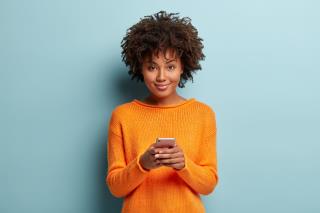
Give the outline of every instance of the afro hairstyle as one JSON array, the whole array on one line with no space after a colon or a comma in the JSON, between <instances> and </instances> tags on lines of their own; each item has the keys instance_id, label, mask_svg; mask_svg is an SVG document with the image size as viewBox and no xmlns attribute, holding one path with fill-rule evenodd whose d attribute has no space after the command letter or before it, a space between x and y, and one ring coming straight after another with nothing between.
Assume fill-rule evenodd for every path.
<instances>
[{"instance_id":1,"label":"afro hairstyle","mask_svg":"<svg viewBox=\"0 0 320 213\"><path fill-rule=\"evenodd\" d=\"M160 11L160 12L141 18L139 22L130 27L127 31L125 37L121 40L122 53L122 60L129 69L128 74L132 76L131 80L137 77L137 81L141 81L144 82L142 72L142 63L145 57L149 57L153 54L161 52L166 52L169 48L174 50L178 55L180 57L183 69L178 87L183 88L185 83L190 79L193 83L193 78L192 74L198 70L201 70L200 60L204 60L205 56L202 51L203 47L202 38L198 37L198 31L191 23L191 19L188 17L179 18L178 13L168 13L164 11Z\"/></svg>"}]
</instances>

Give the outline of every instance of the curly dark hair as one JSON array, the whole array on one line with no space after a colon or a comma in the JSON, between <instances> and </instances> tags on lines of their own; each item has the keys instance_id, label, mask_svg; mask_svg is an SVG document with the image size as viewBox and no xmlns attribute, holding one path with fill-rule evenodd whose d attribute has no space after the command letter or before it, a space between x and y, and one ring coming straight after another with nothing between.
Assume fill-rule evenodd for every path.
<instances>
[{"instance_id":1,"label":"curly dark hair","mask_svg":"<svg viewBox=\"0 0 320 213\"><path fill-rule=\"evenodd\" d=\"M202 43L203 39L198 37L198 31L191 23L191 19L188 17L179 18L178 13L168 13L164 11L159 12L154 14L140 19L140 21L128 29L125 36L121 42L122 52L122 59L129 68L128 74L132 76L131 80L137 77L137 81L144 81L143 76L141 72L142 68L142 64L144 57L150 57L151 55L160 51L166 52L168 48L173 48L180 58L183 66L183 70L178 87L183 88L186 81L190 78L193 83L193 78L192 73L202 69L199 60L204 60L205 56L202 51L203 47Z\"/></svg>"}]
</instances>

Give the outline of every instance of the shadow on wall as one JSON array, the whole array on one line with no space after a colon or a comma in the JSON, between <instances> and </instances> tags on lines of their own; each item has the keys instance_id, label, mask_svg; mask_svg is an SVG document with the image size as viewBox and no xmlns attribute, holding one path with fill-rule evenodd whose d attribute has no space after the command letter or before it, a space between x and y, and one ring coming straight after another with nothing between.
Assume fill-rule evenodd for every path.
<instances>
[{"instance_id":1,"label":"shadow on wall","mask_svg":"<svg viewBox=\"0 0 320 213\"><path fill-rule=\"evenodd\" d=\"M129 76L125 68L119 66L112 70L117 70L110 75L110 72L106 72L106 75L104 80L105 84L105 91L104 95L107 109L107 121L103 123L107 125L101 128L102 130L96 135L99 135L97 144L100 144L97 148L97 152L92 156L96 156L94 162L98 162L96 166L98 166L98 176L97 185L99 194L100 194L97 207L97 212L104 212L117 213L121 212L123 198L117 198L113 196L110 192L105 180L108 171L107 164L107 142L108 134L107 130L109 127L109 121L111 113L115 106L128 102L135 98L140 99L144 98L148 95L148 91L143 82L139 82L135 79L131 81L131 76ZM122 73L118 75L115 73Z\"/></svg>"},{"instance_id":2,"label":"shadow on wall","mask_svg":"<svg viewBox=\"0 0 320 213\"><path fill-rule=\"evenodd\" d=\"M140 99L144 98L148 95L148 91L144 83L144 82L139 81L139 83L136 78L132 80L131 79L131 74L130 76L125 68L122 68L118 67L115 69L119 71L113 73L121 73L121 75L114 75L110 77L109 75L108 79L107 94L108 94L107 98L109 102L113 102L117 105L130 101L135 98Z\"/></svg>"}]
</instances>

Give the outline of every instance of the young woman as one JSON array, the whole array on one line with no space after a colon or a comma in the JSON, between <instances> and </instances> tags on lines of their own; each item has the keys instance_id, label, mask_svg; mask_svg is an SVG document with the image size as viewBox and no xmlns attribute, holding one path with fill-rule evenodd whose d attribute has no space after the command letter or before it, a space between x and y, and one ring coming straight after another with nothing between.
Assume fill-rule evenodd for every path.
<instances>
[{"instance_id":1,"label":"young woman","mask_svg":"<svg viewBox=\"0 0 320 213\"><path fill-rule=\"evenodd\" d=\"M124 197L122 209L124 213L139 212L163 213L167 212L200 213L206 211L199 194L207 195L213 191L218 182L216 143L216 126L215 113L210 106L193 98L187 99L179 95L176 90L176 86L183 88L186 81L190 78L193 82L192 73L201 69L199 61L204 59L202 39L198 37L198 33L188 17L179 18L178 13L168 13L161 11L151 16L146 16L130 28L122 41L122 59L129 68L129 73L132 77L144 82L149 91L150 95L142 100L136 99L118 106L113 110L109 121L108 140L108 173L105 180L111 192L115 197ZM160 137L175 138L175 145L160 146L155 140Z\"/></svg>"}]
</instances>

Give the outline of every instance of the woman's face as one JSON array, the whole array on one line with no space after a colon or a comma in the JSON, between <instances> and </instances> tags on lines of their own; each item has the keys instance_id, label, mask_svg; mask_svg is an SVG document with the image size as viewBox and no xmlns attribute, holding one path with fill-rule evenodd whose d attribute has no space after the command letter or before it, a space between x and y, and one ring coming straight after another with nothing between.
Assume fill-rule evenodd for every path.
<instances>
[{"instance_id":1,"label":"woman's face","mask_svg":"<svg viewBox=\"0 0 320 213\"><path fill-rule=\"evenodd\" d=\"M151 94L157 98L163 98L171 96L176 94L176 88L178 85L180 80L180 76L183 72L183 69L180 58L178 57L172 49L168 49L164 58L164 52L159 52L158 56L153 54L151 59L149 58L145 58L142 64L142 74L144 78L144 81L147 87Z\"/></svg>"}]
</instances>

